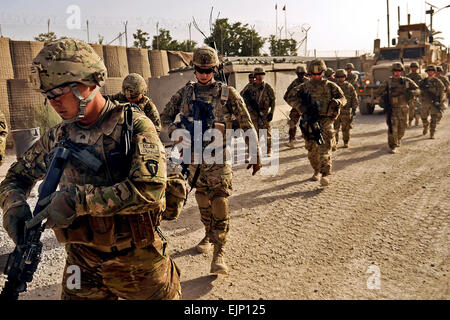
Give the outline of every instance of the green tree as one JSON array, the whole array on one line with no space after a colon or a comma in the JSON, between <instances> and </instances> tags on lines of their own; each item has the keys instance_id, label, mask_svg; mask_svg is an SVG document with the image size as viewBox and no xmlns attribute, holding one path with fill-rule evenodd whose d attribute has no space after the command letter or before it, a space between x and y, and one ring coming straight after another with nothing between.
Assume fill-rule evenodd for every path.
<instances>
[{"instance_id":1,"label":"green tree","mask_svg":"<svg viewBox=\"0 0 450 320\"><path fill-rule=\"evenodd\" d=\"M185 52L193 51L197 43L194 41L186 40L181 43L171 37L169 30L161 29L159 35L153 37L152 44L153 49L165 50L182 51L187 51Z\"/></svg>"},{"instance_id":2,"label":"green tree","mask_svg":"<svg viewBox=\"0 0 450 320\"><path fill-rule=\"evenodd\" d=\"M99 34L98 35L98 44L103 44L104 42L104 36L103 36Z\"/></svg>"},{"instance_id":3,"label":"green tree","mask_svg":"<svg viewBox=\"0 0 450 320\"><path fill-rule=\"evenodd\" d=\"M296 56L297 54L297 41L294 39L276 39L275 35L270 35L269 40L270 45L269 48L272 57L273 56Z\"/></svg>"},{"instance_id":4,"label":"green tree","mask_svg":"<svg viewBox=\"0 0 450 320\"><path fill-rule=\"evenodd\" d=\"M436 37L436 35L441 34L443 33L440 31L432 30L433 44L434 45L439 47L444 50L446 49L446 45L441 42L442 41L445 39L441 36Z\"/></svg>"},{"instance_id":5,"label":"green tree","mask_svg":"<svg viewBox=\"0 0 450 320\"><path fill-rule=\"evenodd\" d=\"M137 32L132 34L135 40L133 45L138 48L142 48L147 49L151 48L147 45L147 41L149 40L149 35L147 32L143 32L141 29L137 29Z\"/></svg>"},{"instance_id":6,"label":"green tree","mask_svg":"<svg viewBox=\"0 0 450 320\"><path fill-rule=\"evenodd\" d=\"M221 55L228 56L259 56L261 55L260 51L265 42L264 38L260 37L258 33L253 29L249 28L248 24L242 24L240 21L232 24L228 23L228 18L224 18L220 19L216 19L211 36L205 39L203 43L210 45L214 40L218 51Z\"/></svg>"},{"instance_id":7,"label":"green tree","mask_svg":"<svg viewBox=\"0 0 450 320\"><path fill-rule=\"evenodd\" d=\"M49 32L47 33L41 33L36 37L34 37L35 41L46 42L51 42L56 40L57 38L56 34L53 32Z\"/></svg>"}]
</instances>

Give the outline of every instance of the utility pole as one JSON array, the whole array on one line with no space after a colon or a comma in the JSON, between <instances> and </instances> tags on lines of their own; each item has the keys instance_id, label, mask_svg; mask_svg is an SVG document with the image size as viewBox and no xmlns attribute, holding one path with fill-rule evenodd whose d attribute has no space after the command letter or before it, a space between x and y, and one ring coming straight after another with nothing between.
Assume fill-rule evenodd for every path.
<instances>
[{"instance_id":1,"label":"utility pole","mask_svg":"<svg viewBox=\"0 0 450 320\"><path fill-rule=\"evenodd\" d=\"M156 25L156 31L157 37L156 35L157 46L157 50L159 50L159 22L157 22Z\"/></svg>"},{"instance_id":2,"label":"utility pole","mask_svg":"<svg viewBox=\"0 0 450 320\"><path fill-rule=\"evenodd\" d=\"M390 47L390 28L389 21L390 23L389 14L389 0L387 0L387 26L388 40L387 38L388 42L388 47Z\"/></svg>"},{"instance_id":3,"label":"utility pole","mask_svg":"<svg viewBox=\"0 0 450 320\"><path fill-rule=\"evenodd\" d=\"M127 27L128 21L126 21L124 25L125 29L125 41L126 47L128 47L128 43L127 32Z\"/></svg>"},{"instance_id":4,"label":"utility pole","mask_svg":"<svg viewBox=\"0 0 450 320\"><path fill-rule=\"evenodd\" d=\"M89 43L90 42L89 35L89 22L90 21L86 20L87 30L87 42Z\"/></svg>"},{"instance_id":5,"label":"utility pole","mask_svg":"<svg viewBox=\"0 0 450 320\"><path fill-rule=\"evenodd\" d=\"M252 30L251 39L251 56L253 56L253 38L255 30L255 25L253 25L251 29Z\"/></svg>"},{"instance_id":6,"label":"utility pole","mask_svg":"<svg viewBox=\"0 0 450 320\"><path fill-rule=\"evenodd\" d=\"M277 8L277 4L275 5L276 17L276 22L275 37L275 41L277 36L278 30L278 21Z\"/></svg>"},{"instance_id":7,"label":"utility pole","mask_svg":"<svg viewBox=\"0 0 450 320\"><path fill-rule=\"evenodd\" d=\"M48 33L50 33L50 20L49 18L47 22L48 26Z\"/></svg>"},{"instance_id":8,"label":"utility pole","mask_svg":"<svg viewBox=\"0 0 450 320\"><path fill-rule=\"evenodd\" d=\"M287 15L286 10L286 5L284 5L283 9L285 17L285 37L287 40L287 22L286 13Z\"/></svg>"},{"instance_id":9,"label":"utility pole","mask_svg":"<svg viewBox=\"0 0 450 320\"><path fill-rule=\"evenodd\" d=\"M189 40L188 47L188 51L192 50L191 49L190 47L192 42L191 33L192 22L191 21L188 25L189 29Z\"/></svg>"}]
</instances>

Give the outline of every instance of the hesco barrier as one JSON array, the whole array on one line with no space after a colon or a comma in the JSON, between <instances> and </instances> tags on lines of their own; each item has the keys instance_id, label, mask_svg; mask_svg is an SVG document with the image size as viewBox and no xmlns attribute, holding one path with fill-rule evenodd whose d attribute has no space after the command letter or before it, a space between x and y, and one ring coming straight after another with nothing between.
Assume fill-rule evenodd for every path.
<instances>
[{"instance_id":1,"label":"hesco barrier","mask_svg":"<svg viewBox=\"0 0 450 320\"><path fill-rule=\"evenodd\" d=\"M149 57L151 73L152 77L157 77L167 75L169 71L169 63L167 53L167 51L163 50L149 50Z\"/></svg>"},{"instance_id":2,"label":"hesco barrier","mask_svg":"<svg viewBox=\"0 0 450 320\"><path fill-rule=\"evenodd\" d=\"M14 79L28 79L29 77L30 69L33 58L35 57L44 46L44 42L28 41L10 41L11 50L12 64L14 72Z\"/></svg>"},{"instance_id":3,"label":"hesco barrier","mask_svg":"<svg viewBox=\"0 0 450 320\"><path fill-rule=\"evenodd\" d=\"M104 59L103 49L103 45L99 44L90 44L90 45L99 56L103 59Z\"/></svg>"},{"instance_id":4,"label":"hesco barrier","mask_svg":"<svg viewBox=\"0 0 450 320\"><path fill-rule=\"evenodd\" d=\"M108 77L125 77L129 74L128 65L127 52L126 47L120 46L103 46L103 56L104 60L108 73Z\"/></svg>"},{"instance_id":5,"label":"hesco barrier","mask_svg":"<svg viewBox=\"0 0 450 320\"><path fill-rule=\"evenodd\" d=\"M151 77L151 73L148 53L148 49L136 48L127 48L127 54L129 70L129 73L136 73L141 75L145 79Z\"/></svg>"},{"instance_id":6,"label":"hesco barrier","mask_svg":"<svg viewBox=\"0 0 450 320\"><path fill-rule=\"evenodd\" d=\"M10 79L14 78L14 73L12 63L10 45L10 39L8 38L0 37L0 79Z\"/></svg>"},{"instance_id":7,"label":"hesco barrier","mask_svg":"<svg viewBox=\"0 0 450 320\"><path fill-rule=\"evenodd\" d=\"M0 79L0 107L1 113L2 111L6 118L9 131L11 130L10 115L9 105L8 92L8 87L7 80L3 79ZM7 141L7 148L9 148L13 146L13 141L11 135L8 134Z\"/></svg>"},{"instance_id":8,"label":"hesco barrier","mask_svg":"<svg viewBox=\"0 0 450 320\"><path fill-rule=\"evenodd\" d=\"M167 51L168 58L170 70L176 69L184 67L189 66L192 59L193 53L188 52L174 51Z\"/></svg>"},{"instance_id":9,"label":"hesco barrier","mask_svg":"<svg viewBox=\"0 0 450 320\"><path fill-rule=\"evenodd\" d=\"M9 107L10 115L11 129L20 129L40 127L41 133L45 132L51 127L55 125L61 121L61 119L48 102L45 106L45 99L43 95L31 89L29 82L22 79L10 79L8 82L8 92L10 108Z\"/></svg>"},{"instance_id":10,"label":"hesco barrier","mask_svg":"<svg viewBox=\"0 0 450 320\"><path fill-rule=\"evenodd\" d=\"M103 95L111 95L116 94L122 91L122 83L124 78L110 77L108 77L105 82L105 83L101 88L100 90Z\"/></svg>"}]
</instances>

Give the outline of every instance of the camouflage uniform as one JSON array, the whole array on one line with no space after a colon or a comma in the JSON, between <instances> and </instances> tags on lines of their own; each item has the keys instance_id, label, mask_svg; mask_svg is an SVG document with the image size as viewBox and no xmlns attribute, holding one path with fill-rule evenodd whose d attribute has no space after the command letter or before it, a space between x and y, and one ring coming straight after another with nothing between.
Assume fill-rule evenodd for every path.
<instances>
[{"instance_id":1,"label":"camouflage uniform","mask_svg":"<svg viewBox=\"0 0 450 320\"><path fill-rule=\"evenodd\" d=\"M299 122L300 116L299 112L294 108L292 108L289 115L289 142L291 142L295 140L298 122ZM305 77L299 77L296 79L291 83L287 89L283 98L287 103L287 98L289 94L289 93L293 88L298 86L307 81L309 81L309 79Z\"/></svg>"},{"instance_id":2,"label":"camouflage uniform","mask_svg":"<svg viewBox=\"0 0 450 320\"><path fill-rule=\"evenodd\" d=\"M6 145L6 141L8 134L8 130L7 121L5 116L3 112L0 111L0 166L3 164L5 155Z\"/></svg>"},{"instance_id":3,"label":"camouflage uniform","mask_svg":"<svg viewBox=\"0 0 450 320\"><path fill-rule=\"evenodd\" d=\"M376 95L380 96L385 94L389 87L389 93L390 103L392 107L391 123L392 133L388 127L388 144L392 153L395 153L395 149L400 146L402 137L403 137L407 126L409 110L408 104L414 96L417 96L420 92L419 88L413 80L402 76L399 78L395 78L391 76L389 79L384 81L378 89ZM392 67L393 70L404 70L403 66L398 63L394 63Z\"/></svg>"},{"instance_id":4,"label":"camouflage uniform","mask_svg":"<svg viewBox=\"0 0 450 320\"><path fill-rule=\"evenodd\" d=\"M418 119L420 118L421 108L420 102L417 96L411 100L411 102L409 106L409 125L410 127L413 120L414 119L416 119L416 125L418 125ZM407 77L412 80L417 84L415 85L419 85L419 83L422 79L422 77L419 73L415 72L415 73L411 72L405 77Z\"/></svg>"},{"instance_id":5,"label":"camouflage uniform","mask_svg":"<svg viewBox=\"0 0 450 320\"><path fill-rule=\"evenodd\" d=\"M161 123L159 113L156 106L155 105L151 99L145 95L143 95L141 99L134 104L136 104L143 110L145 114L153 123L158 133L159 135L161 131ZM110 96L110 99L113 100L123 103L127 103L129 101L123 93L119 93L114 95Z\"/></svg>"},{"instance_id":6,"label":"camouflage uniform","mask_svg":"<svg viewBox=\"0 0 450 320\"><path fill-rule=\"evenodd\" d=\"M445 89L443 83L435 77L430 80L426 78L420 81L419 86L421 90L420 98L422 106L421 115L422 120L424 129L423 134L427 134L429 127L430 129L430 137L433 138L436 130L437 125L440 121L442 117L443 112L445 108ZM431 114L431 120L429 123L428 118Z\"/></svg>"},{"instance_id":7,"label":"camouflage uniform","mask_svg":"<svg viewBox=\"0 0 450 320\"><path fill-rule=\"evenodd\" d=\"M446 77L441 74L436 74L436 78L440 80L443 83L447 104L449 100L450 102L450 82ZM437 69L438 72L442 73L443 71L442 67L438 66Z\"/></svg>"},{"instance_id":8,"label":"camouflage uniform","mask_svg":"<svg viewBox=\"0 0 450 320\"><path fill-rule=\"evenodd\" d=\"M353 118L359 105L358 97L355 88L351 84L346 81L344 81L342 85L338 81L337 83L343 92L347 101L348 102L341 107L339 117L334 121L335 140L337 146L339 139L339 132L341 124L343 137L344 147L348 147L348 143L350 139L350 130L352 127ZM337 77L339 74L337 71L336 73ZM344 70L341 71L345 72Z\"/></svg>"},{"instance_id":9,"label":"camouflage uniform","mask_svg":"<svg viewBox=\"0 0 450 320\"><path fill-rule=\"evenodd\" d=\"M345 71L346 70L348 74L347 75L346 81L353 85L358 94L359 90L359 86L358 75L354 73L350 73L349 74L348 69L354 70L355 68L353 64L351 63L347 63L345 67Z\"/></svg>"},{"instance_id":10,"label":"camouflage uniform","mask_svg":"<svg viewBox=\"0 0 450 320\"><path fill-rule=\"evenodd\" d=\"M232 193L232 168L230 163L217 163L207 164L203 162L200 166L199 176L195 186L196 190L195 195L201 216L201 220L205 228L205 236L197 248L209 247L210 243L214 244L214 254L210 272L215 273L215 264L218 258L223 259L230 223L228 204L228 198ZM254 129L250 116L241 97L235 89L220 82L213 82L205 87L193 82L189 82L172 96L161 115L162 125L169 128L169 135L176 129L173 123L177 115L180 114L188 119L192 117L193 103L194 99L213 105L214 121L218 123L225 123L228 129L234 115L243 130ZM206 46L196 50L201 59L203 55L217 57L214 50ZM192 179L199 164L189 164L189 183L192 184ZM217 65L214 61L206 66L209 68ZM221 273L227 273L225 265ZM196 53L194 53L194 65L196 62ZM224 145L227 139L224 134Z\"/></svg>"},{"instance_id":11,"label":"camouflage uniform","mask_svg":"<svg viewBox=\"0 0 450 320\"><path fill-rule=\"evenodd\" d=\"M260 133L260 129L267 129L267 154L270 155L272 146L271 137L271 125L272 119L268 118L269 114L273 115L275 107L275 94L273 89L268 83L264 82L261 84L257 84L256 82L243 93L244 100L247 107L253 124L259 137ZM251 98L257 102L259 109L260 114L258 114L258 111L253 109L248 101L245 97L247 91ZM255 69L255 76L257 74L256 67Z\"/></svg>"},{"instance_id":12,"label":"camouflage uniform","mask_svg":"<svg viewBox=\"0 0 450 320\"><path fill-rule=\"evenodd\" d=\"M103 163L101 167L95 174L81 165L76 159L71 158L66 166L59 185L61 190L73 190L73 205L68 201L66 207L75 213L66 227L56 225L53 229L58 241L66 244L66 270L69 265L77 265L81 270L81 289L71 289L65 285L71 274L63 273L62 299L178 299L181 293L179 270L176 265L164 252L165 245L156 229L165 206L166 162L164 149L153 124L140 110L132 109L133 129L129 156L124 155L121 137L124 125L125 107L107 100L98 118L93 124L83 125L77 120L66 120L52 128L45 134L12 165L0 186L0 204L6 217L9 209L25 204L26 198L36 181L43 178L49 165L52 150L64 139L69 139L88 151ZM32 82L40 92L74 81L90 86L102 86L106 77L106 69L98 56L90 46L79 40L62 39L44 47L33 61ZM79 100L79 115L84 116L81 106L84 102Z\"/></svg>"},{"instance_id":13,"label":"camouflage uniform","mask_svg":"<svg viewBox=\"0 0 450 320\"><path fill-rule=\"evenodd\" d=\"M316 81L312 79L292 89L289 93L287 99L288 104L295 108L302 114L306 111L306 107L303 103L301 97L302 93L310 92L313 101L318 101L320 105L320 116L319 120L322 127L322 133L324 140L324 144L319 145L313 140L306 139L305 146L308 151L308 158L314 170L315 174L321 173L323 178L329 176L332 172L332 163L331 156L332 142L334 134L333 125L334 121L339 114L339 110L341 106L346 104L346 99L341 89L333 82L326 80L322 80ZM315 72L327 70L323 60L314 60L311 64L309 69L319 67Z\"/></svg>"}]
</instances>

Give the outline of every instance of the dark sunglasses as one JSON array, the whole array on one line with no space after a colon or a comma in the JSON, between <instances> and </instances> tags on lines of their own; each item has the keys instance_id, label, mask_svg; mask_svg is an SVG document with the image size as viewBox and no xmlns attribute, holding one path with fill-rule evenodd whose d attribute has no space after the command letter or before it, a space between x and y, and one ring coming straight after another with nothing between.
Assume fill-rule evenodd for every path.
<instances>
[{"instance_id":1,"label":"dark sunglasses","mask_svg":"<svg viewBox=\"0 0 450 320\"><path fill-rule=\"evenodd\" d=\"M337 79L342 78L347 78L344 76L340 76L336 77Z\"/></svg>"},{"instance_id":2,"label":"dark sunglasses","mask_svg":"<svg viewBox=\"0 0 450 320\"><path fill-rule=\"evenodd\" d=\"M195 67L195 71L201 74L209 74L214 72L214 68L205 69L201 68Z\"/></svg>"},{"instance_id":3,"label":"dark sunglasses","mask_svg":"<svg viewBox=\"0 0 450 320\"><path fill-rule=\"evenodd\" d=\"M55 88L43 93L44 96L49 100L54 100L70 92L71 89L69 84L63 86Z\"/></svg>"},{"instance_id":4,"label":"dark sunglasses","mask_svg":"<svg viewBox=\"0 0 450 320\"><path fill-rule=\"evenodd\" d=\"M310 74L315 75L321 75L322 73L323 72L315 73L313 72Z\"/></svg>"}]
</instances>

